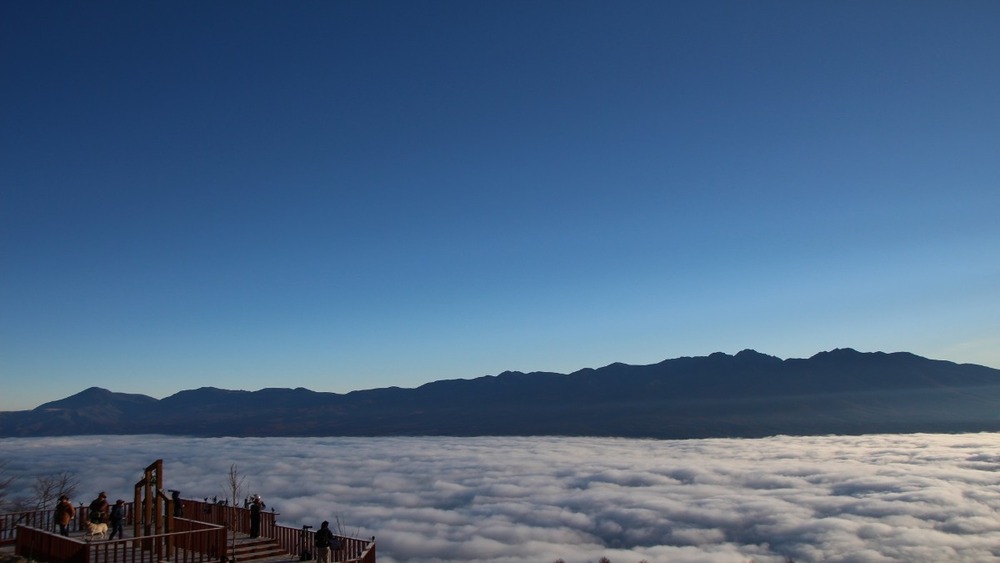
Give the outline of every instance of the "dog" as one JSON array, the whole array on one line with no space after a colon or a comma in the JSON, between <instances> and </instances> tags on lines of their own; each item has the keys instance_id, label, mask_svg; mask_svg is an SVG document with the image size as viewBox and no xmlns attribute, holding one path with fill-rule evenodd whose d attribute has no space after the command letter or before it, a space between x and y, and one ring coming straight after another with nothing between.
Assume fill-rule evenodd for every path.
<instances>
[{"instance_id":1,"label":"dog","mask_svg":"<svg viewBox=\"0 0 1000 563\"><path fill-rule=\"evenodd\" d=\"M108 528L108 524L104 523L87 522L87 531L85 534L85 538L91 540L96 538L105 539L107 538Z\"/></svg>"}]
</instances>

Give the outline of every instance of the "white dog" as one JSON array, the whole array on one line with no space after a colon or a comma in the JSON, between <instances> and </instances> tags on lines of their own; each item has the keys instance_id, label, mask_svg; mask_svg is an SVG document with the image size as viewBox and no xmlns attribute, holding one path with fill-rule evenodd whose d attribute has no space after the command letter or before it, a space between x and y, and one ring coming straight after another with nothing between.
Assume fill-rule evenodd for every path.
<instances>
[{"instance_id":1,"label":"white dog","mask_svg":"<svg viewBox=\"0 0 1000 563\"><path fill-rule=\"evenodd\" d=\"M105 523L98 523L88 522L87 527L87 531L85 534L85 538L90 539L100 538L101 539L106 539L108 530L108 525Z\"/></svg>"}]
</instances>

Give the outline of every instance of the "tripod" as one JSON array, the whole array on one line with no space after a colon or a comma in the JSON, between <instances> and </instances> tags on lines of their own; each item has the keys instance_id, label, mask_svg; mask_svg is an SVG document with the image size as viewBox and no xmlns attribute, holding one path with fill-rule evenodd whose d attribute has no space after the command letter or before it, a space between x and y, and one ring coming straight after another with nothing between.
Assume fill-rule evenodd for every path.
<instances>
[{"instance_id":1,"label":"tripod","mask_svg":"<svg viewBox=\"0 0 1000 563\"><path fill-rule=\"evenodd\" d=\"M303 525L300 537L300 561L309 561L313 559L313 555L310 548L311 546L309 530L313 527L308 525Z\"/></svg>"}]
</instances>

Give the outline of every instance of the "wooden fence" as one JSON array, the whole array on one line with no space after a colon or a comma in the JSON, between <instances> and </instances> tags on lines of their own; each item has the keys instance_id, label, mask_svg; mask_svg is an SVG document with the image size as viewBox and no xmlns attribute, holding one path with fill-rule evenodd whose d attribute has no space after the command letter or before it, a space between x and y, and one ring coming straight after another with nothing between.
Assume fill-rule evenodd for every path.
<instances>
[{"instance_id":1,"label":"wooden fence","mask_svg":"<svg viewBox=\"0 0 1000 563\"><path fill-rule=\"evenodd\" d=\"M0 514L0 545L16 544L17 552L31 559L69 563L139 563L155 555L154 561L170 560L180 563L196 563L220 561L227 555L228 529L240 534L250 533L250 510L243 507L184 499L182 517L174 518L174 530L168 533L109 541L88 542L59 535L53 519L54 509ZM303 547L314 552L314 530L276 525L277 512L262 510L260 514L260 536L273 539L291 556L299 556ZM332 561L375 563L375 537L370 540L337 535L342 547L333 553ZM70 526L70 531L79 532L85 530L86 516L85 508L82 504ZM126 505L126 531L133 522L133 502Z\"/></svg>"},{"instance_id":2,"label":"wooden fence","mask_svg":"<svg viewBox=\"0 0 1000 563\"><path fill-rule=\"evenodd\" d=\"M241 534L246 534L250 532L251 523L250 519L251 511L245 507L186 499L182 499L182 514L184 518L195 520L221 526ZM277 513L265 509L260 511L260 535L264 537L273 537Z\"/></svg>"},{"instance_id":3,"label":"wooden fence","mask_svg":"<svg viewBox=\"0 0 1000 563\"><path fill-rule=\"evenodd\" d=\"M331 553L331 562L346 562L375 563L375 537L368 540L339 535L334 536L339 540L341 548ZM299 555L304 548L311 552L315 552L314 543L314 530L310 529L296 528L280 525L275 525L272 537L288 554Z\"/></svg>"},{"instance_id":4,"label":"wooden fence","mask_svg":"<svg viewBox=\"0 0 1000 563\"><path fill-rule=\"evenodd\" d=\"M16 553L29 560L58 561L65 563L87 563L89 554L87 548L87 544L78 540L49 532L45 530L19 524L16 528Z\"/></svg>"},{"instance_id":5,"label":"wooden fence","mask_svg":"<svg viewBox=\"0 0 1000 563\"><path fill-rule=\"evenodd\" d=\"M183 499L183 517L189 518L229 528L231 522L235 524L235 531L242 534L250 533L250 510L241 506L234 506L223 503ZM304 547L314 552L314 531L280 525L275 522L279 514L265 508L260 513L260 536L275 539L281 548L291 555L298 556ZM375 563L375 547L374 538L368 540L343 536L337 536L341 543L342 549L333 554L332 561L355 561L363 563Z\"/></svg>"},{"instance_id":6,"label":"wooden fence","mask_svg":"<svg viewBox=\"0 0 1000 563\"><path fill-rule=\"evenodd\" d=\"M31 560L56 561L67 563L140 563L169 560L175 563L211 563L221 561L226 553L226 532L224 528L187 520L177 519L178 528L187 528L170 533L107 541L84 541L51 533L45 530L22 525L17 526L16 553Z\"/></svg>"},{"instance_id":7,"label":"wooden fence","mask_svg":"<svg viewBox=\"0 0 1000 563\"><path fill-rule=\"evenodd\" d=\"M22 525L42 530L58 533L58 528L54 520L54 509L20 511L0 514L0 546L14 544L17 536L17 526ZM70 523L68 527L71 532L79 532L85 529L87 511L85 505L81 504L76 509L76 516ZM132 502L127 502L126 507L126 514L125 527L128 528L133 522Z\"/></svg>"}]
</instances>

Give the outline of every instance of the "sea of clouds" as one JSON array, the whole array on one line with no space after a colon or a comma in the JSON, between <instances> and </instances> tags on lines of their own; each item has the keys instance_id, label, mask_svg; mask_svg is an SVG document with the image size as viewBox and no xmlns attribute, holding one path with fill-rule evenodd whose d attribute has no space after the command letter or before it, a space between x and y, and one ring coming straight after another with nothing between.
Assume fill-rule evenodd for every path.
<instances>
[{"instance_id":1,"label":"sea of clouds","mask_svg":"<svg viewBox=\"0 0 1000 563\"><path fill-rule=\"evenodd\" d=\"M281 524L292 526L338 520L349 535L377 538L379 562L550 563L560 558L569 563L595 562L605 556L613 563L785 561L872 562L992 561L1000 556L1000 433L953 435L885 435L667 441L599 438L519 437L453 438L194 438L149 436L0 439L0 461L7 461L6 473L17 476L13 497L30 488L32 476L72 470L81 482L75 502L88 501L101 490L128 501L144 467L162 457L166 488L179 489L186 498L223 497L231 463L246 477L247 493L260 493Z\"/></svg>"}]
</instances>

